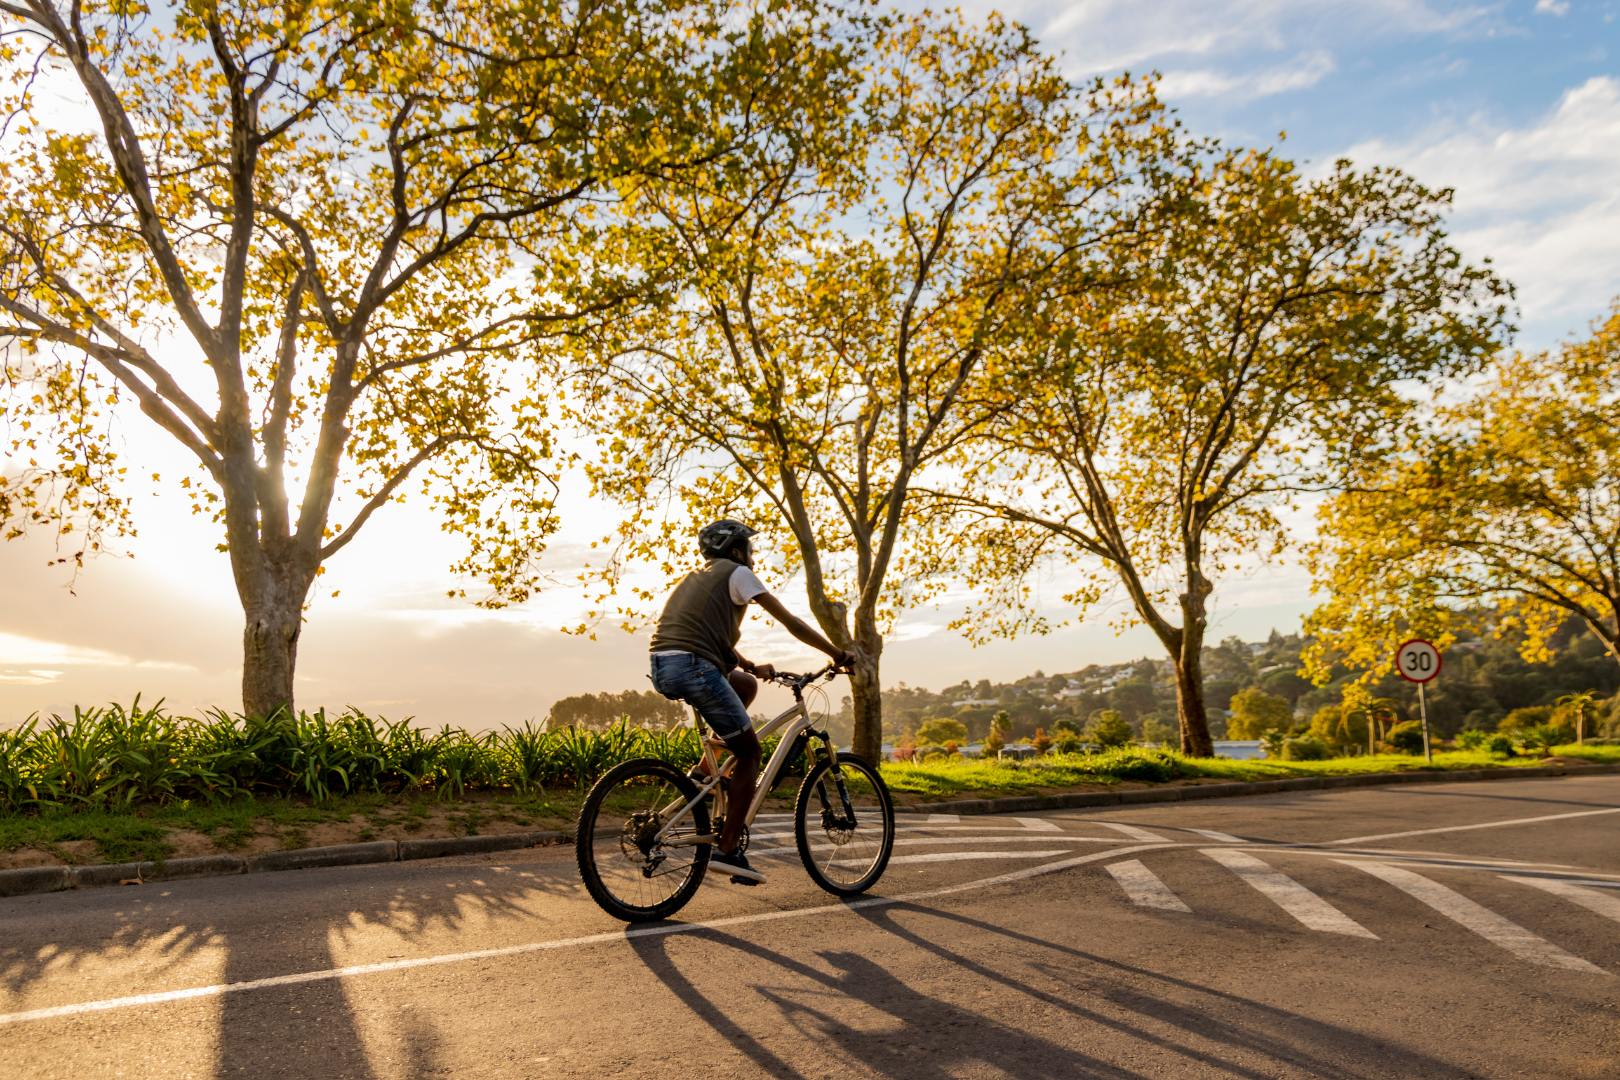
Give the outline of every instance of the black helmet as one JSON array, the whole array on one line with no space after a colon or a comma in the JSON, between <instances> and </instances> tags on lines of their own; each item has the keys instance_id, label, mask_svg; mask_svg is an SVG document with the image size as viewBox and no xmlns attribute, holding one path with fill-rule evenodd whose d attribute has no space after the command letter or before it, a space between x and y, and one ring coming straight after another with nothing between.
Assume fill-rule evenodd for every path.
<instances>
[{"instance_id":1,"label":"black helmet","mask_svg":"<svg viewBox=\"0 0 1620 1080\"><path fill-rule=\"evenodd\" d=\"M732 519L720 519L704 527L698 534L698 545L703 555L708 558L718 558L728 556L739 542L744 541L756 534L755 530L740 522Z\"/></svg>"}]
</instances>

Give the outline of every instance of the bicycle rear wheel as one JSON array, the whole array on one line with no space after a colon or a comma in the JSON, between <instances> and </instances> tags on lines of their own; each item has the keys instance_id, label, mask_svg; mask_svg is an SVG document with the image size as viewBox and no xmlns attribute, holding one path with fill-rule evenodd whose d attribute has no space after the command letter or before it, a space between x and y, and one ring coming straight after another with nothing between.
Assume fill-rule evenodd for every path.
<instances>
[{"instance_id":1,"label":"bicycle rear wheel","mask_svg":"<svg viewBox=\"0 0 1620 1080\"><path fill-rule=\"evenodd\" d=\"M710 857L710 845L691 843L692 837L710 834L707 800L695 806L659 840L657 834L699 793L696 784L681 771L659 759L633 759L610 770L593 787L582 806L576 828L576 855L580 874L589 894L608 914L631 923L669 918L689 901L700 885Z\"/></svg>"},{"instance_id":2,"label":"bicycle rear wheel","mask_svg":"<svg viewBox=\"0 0 1620 1080\"><path fill-rule=\"evenodd\" d=\"M808 772L797 796L794 815L795 837L800 857L811 878L823 889L838 896L856 895L872 887L883 875L892 853L895 834L894 812L889 792L876 767L852 753L839 753L836 771L826 759L817 762Z\"/></svg>"}]
</instances>

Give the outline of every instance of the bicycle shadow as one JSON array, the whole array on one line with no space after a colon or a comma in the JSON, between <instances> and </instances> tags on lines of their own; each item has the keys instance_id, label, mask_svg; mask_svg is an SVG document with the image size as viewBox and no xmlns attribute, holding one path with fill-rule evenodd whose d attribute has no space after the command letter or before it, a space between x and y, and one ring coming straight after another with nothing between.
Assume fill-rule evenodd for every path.
<instances>
[{"instance_id":1,"label":"bicycle shadow","mask_svg":"<svg viewBox=\"0 0 1620 1080\"><path fill-rule=\"evenodd\" d=\"M721 931L704 929L678 935L660 935L630 939L631 946L645 965L687 1007L767 1075L788 1080L823 1074L802 1072L713 1002L682 972L667 950L673 936L732 947L797 978L797 984L774 986L756 981L752 987L809 1045L841 1051L849 1066L890 1076L932 1080L956 1076L965 1065L992 1065L1016 1076L1042 1080L1088 1075L1138 1076L1137 1072L1096 1071L1105 1065L1028 1032L1022 1032L912 988L867 957L853 952L831 951L816 954L833 970L826 970ZM865 1024L850 1023L850 1002L859 1003ZM925 1054L919 1054L919 1042L933 1038Z\"/></svg>"},{"instance_id":2,"label":"bicycle shadow","mask_svg":"<svg viewBox=\"0 0 1620 1080\"><path fill-rule=\"evenodd\" d=\"M785 1080L826 1073L824 1062L808 1073L792 1063L803 1054L837 1050L853 1068L891 1077L935 1080L982 1068L1020 1077L1140 1077L1166 1075L1165 1055L1178 1059L1172 1071L1210 1072L1258 1080L1281 1073L1339 1080L1365 1080L1393 1075L1434 1077L1471 1075L1420 1052L1383 1042L1369 1055L1369 1035L1220 989L1055 943L961 914L909 903L852 908L851 913L888 937L877 954L903 948L908 969L922 953L931 971L946 963L955 975L948 1000L913 987L865 952L829 949L803 959L716 929L630 939L632 950L678 1001L765 1074ZM774 1050L754 1034L772 1026L735 1020L739 1002L714 1003L669 952L676 939L701 941L742 953L757 972L762 961L770 967L743 984L803 1042L803 1049ZM941 940L968 934L996 942L994 965ZM1075 1047L1097 1028L1109 1032L1110 1055ZM1026 1017L1015 1026L967 1003L975 997L997 1005L996 1014ZM908 923L942 922L934 933ZM1081 1038L1060 1040L1056 1024ZM714 971L713 956L703 959L701 971ZM1143 1073L1145 1059L1159 1063Z\"/></svg>"}]
</instances>

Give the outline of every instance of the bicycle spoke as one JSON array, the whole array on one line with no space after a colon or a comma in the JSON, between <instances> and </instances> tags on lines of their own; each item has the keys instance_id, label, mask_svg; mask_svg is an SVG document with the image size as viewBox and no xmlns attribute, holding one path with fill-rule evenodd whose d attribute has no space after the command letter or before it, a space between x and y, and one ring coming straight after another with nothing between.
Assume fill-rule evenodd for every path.
<instances>
[{"instance_id":1,"label":"bicycle spoke","mask_svg":"<svg viewBox=\"0 0 1620 1080\"><path fill-rule=\"evenodd\" d=\"M635 915L654 912L671 903L699 876L708 851L689 839L709 829L700 807L687 811L689 799L669 767L656 762L603 782L608 786L592 793L596 816L588 837L580 837L581 850L593 871L602 899Z\"/></svg>"}]
</instances>

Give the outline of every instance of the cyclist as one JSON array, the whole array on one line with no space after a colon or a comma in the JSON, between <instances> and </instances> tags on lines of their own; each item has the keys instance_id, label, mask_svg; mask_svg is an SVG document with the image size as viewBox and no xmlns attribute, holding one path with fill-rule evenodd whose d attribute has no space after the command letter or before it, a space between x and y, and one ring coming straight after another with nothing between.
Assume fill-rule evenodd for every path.
<instances>
[{"instance_id":1,"label":"cyclist","mask_svg":"<svg viewBox=\"0 0 1620 1080\"><path fill-rule=\"evenodd\" d=\"M747 710L759 688L755 676L768 679L774 675L773 665L752 663L735 651L748 604L757 603L799 640L823 652L843 667L853 662L854 654L835 646L769 592L754 572L751 538L757 531L738 521L724 518L705 526L698 534L698 546L707 563L679 581L667 600L650 643L651 679L656 690L667 698L691 704L736 759L727 790L729 811L709 865L731 875L733 883L756 885L766 880L738 848L747 808L752 802L762 751Z\"/></svg>"}]
</instances>

